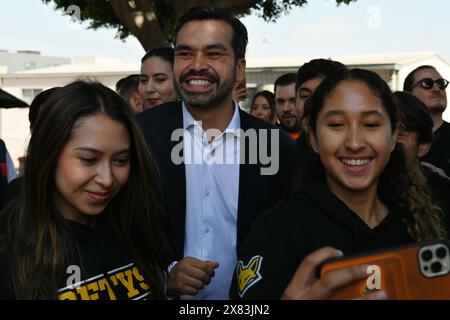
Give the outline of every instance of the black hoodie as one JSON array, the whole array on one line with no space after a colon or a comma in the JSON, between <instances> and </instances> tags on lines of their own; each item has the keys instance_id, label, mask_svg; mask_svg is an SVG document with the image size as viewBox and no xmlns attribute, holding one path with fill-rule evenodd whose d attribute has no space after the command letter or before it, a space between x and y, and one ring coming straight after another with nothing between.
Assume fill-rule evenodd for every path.
<instances>
[{"instance_id":1,"label":"black hoodie","mask_svg":"<svg viewBox=\"0 0 450 320\"><path fill-rule=\"evenodd\" d=\"M305 256L325 246L330 246L340 250L347 255L413 242L401 220L400 215L390 208L388 215L379 225L372 229L355 213L331 192L324 181L318 181L313 183L306 185L287 200L280 202L274 207L260 215L254 224L239 253L238 264L230 292L231 299L279 299Z\"/></svg>"},{"instance_id":2,"label":"black hoodie","mask_svg":"<svg viewBox=\"0 0 450 320\"><path fill-rule=\"evenodd\" d=\"M59 288L57 295L58 299L75 300L105 300L128 299L150 299L150 292L149 287L139 270L130 258L129 254L121 246L116 235L111 230L106 222L99 223L93 228L70 221L66 219L64 224L67 232L72 235L75 243L74 257L61 272ZM0 299L14 299L15 295L11 283L11 269L4 250L0 255Z\"/></svg>"}]
</instances>

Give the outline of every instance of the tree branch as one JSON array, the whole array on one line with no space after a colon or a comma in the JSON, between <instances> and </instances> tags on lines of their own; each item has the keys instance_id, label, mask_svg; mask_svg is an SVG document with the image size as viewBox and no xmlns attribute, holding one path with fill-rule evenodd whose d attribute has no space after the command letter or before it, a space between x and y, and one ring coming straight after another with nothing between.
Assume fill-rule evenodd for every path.
<instances>
[{"instance_id":1,"label":"tree branch","mask_svg":"<svg viewBox=\"0 0 450 320\"><path fill-rule=\"evenodd\" d=\"M145 50L146 51L159 46L168 45L165 37L159 25L153 5L153 1L143 0L126 1L122 0L111 0L110 4L121 23L125 25L130 31L139 41Z\"/></svg>"}]
</instances>

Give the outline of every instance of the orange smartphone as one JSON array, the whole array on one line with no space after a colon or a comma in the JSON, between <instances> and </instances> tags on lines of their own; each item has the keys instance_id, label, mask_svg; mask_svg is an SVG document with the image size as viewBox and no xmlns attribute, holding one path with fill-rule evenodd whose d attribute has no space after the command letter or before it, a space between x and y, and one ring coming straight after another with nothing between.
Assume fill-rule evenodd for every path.
<instances>
[{"instance_id":1,"label":"orange smartphone","mask_svg":"<svg viewBox=\"0 0 450 320\"><path fill-rule=\"evenodd\" d=\"M450 300L450 241L444 240L428 241L387 249L380 251L330 260L324 263L320 272L321 276L331 271L345 267L362 264L368 265L368 278L350 284L335 291L330 298L336 300L357 298L374 291L381 290L387 293L389 299L398 300L407 300L411 299L422 300Z\"/></svg>"}]
</instances>

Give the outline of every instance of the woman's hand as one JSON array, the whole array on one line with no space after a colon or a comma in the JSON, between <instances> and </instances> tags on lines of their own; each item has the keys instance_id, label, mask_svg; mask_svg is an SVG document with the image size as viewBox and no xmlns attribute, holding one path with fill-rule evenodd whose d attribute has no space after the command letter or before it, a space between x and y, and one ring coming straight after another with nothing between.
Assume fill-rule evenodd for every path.
<instances>
[{"instance_id":1,"label":"woman's hand","mask_svg":"<svg viewBox=\"0 0 450 320\"><path fill-rule=\"evenodd\" d=\"M294 276L285 290L281 298L285 300L300 300L311 299L315 300L322 299L326 299L332 294L334 290L358 280L363 279L368 277L367 270L367 266L363 265L353 266L331 271L322 277L317 279L315 275L316 269L326 260L343 256L343 252L330 247L324 247L312 253L305 258L299 266ZM371 293L361 297L354 297L357 299L380 300L387 298L386 292L378 291L380 292Z\"/></svg>"}]
</instances>

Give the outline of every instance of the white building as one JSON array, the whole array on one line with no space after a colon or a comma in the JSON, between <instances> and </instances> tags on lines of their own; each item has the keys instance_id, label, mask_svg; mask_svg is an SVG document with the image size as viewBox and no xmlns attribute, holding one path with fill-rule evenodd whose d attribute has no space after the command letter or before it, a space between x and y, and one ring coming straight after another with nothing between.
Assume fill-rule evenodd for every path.
<instances>
[{"instance_id":1,"label":"white building","mask_svg":"<svg viewBox=\"0 0 450 320\"><path fill-rule=\"evenodd\" d=\"M130 74L139 73L141 63L123 64L120 60L111 58L84 57L86 58L75 58L73 63L30 70L24 70L13 73L2 74L0 69L0 87L4 90L27 102L31 102L35 95L41 91L56 86L62 86L78 79L94 79L113 89L118 80ZM403 81L409 72L421 65L431 65L436 67L445 79L450 79L450 64L434 52L421 52L419 53L405 53L391 54L325 57L342 62L349 67L356 67L368 69L378 73L390 86L393 91L402 90ZM317 57L298 57L300 58L260 59L247 59L247 86L249 90L248 103L255 92L265 89L272 90L275 79L283 73L294 72L303 64ZM6 143L11 155L15 161L24 153L29 135L28 109L8 109L0 111L0 135ZM450 107L444 115L445 120L450 121Z\"/></svg>"},{"instance_id":2,"label":"white building","mask_svg":"<svg viewBox=\"0 0 450 320\"><path fill-rule=\"evenodd\" d=\"M4 88L8 92L28 103L30 103L36 94L38 94L42 89L27 88L26 86L12 87L7 88L3 80L7 75L23 71L50 67L67 64L71 63L71 58L61 57L44 56L38 51L34 51L26 50L14 52L9 52L5 50L0 50L0 88ZM17 158L22 154L26 144L28 129L27 123L28 109L7 109L9 110L0 109L0 137L4 138L11 155L17 164Z\"/></svg>"},{"instance_id":3,"label":"white building","mask_svg":"<svg viewBox=\"0 0 450 320\"><path fill-rule=\"evenodd\" d=\"M40 52L36 51L26 50L14 52L9 52L5 50L0 50L0 66L6 67L8 73L14 73L19 71L50 67L70 63L72 59L63 57L42 56Z\"/></svg>"}]
</instances>

